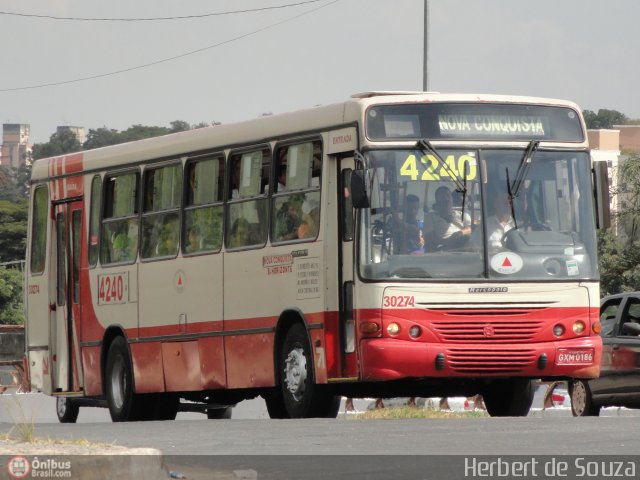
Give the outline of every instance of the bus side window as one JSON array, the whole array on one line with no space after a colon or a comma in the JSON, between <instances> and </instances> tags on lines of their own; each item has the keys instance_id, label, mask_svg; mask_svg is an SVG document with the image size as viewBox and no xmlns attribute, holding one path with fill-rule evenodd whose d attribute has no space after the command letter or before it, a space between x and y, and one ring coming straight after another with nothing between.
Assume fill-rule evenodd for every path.
<instances>
[{"instance_id":1,"label":"bus side window","mask_svg":"<svg viewBox=\"0 0 640 480\"><path fill-rule=\"evenodd\" d=\"M273 242L281 242L301 240L311 240L317 238L320 225L320 186L322 163L322 149L320 141L311 141L303 143L295 144L280 147L276 151L277 162L275 167L277 182L272 203L272 228L271 237Z\"/></svg>"},{"instance_id":2,"label":"bus side window","mask_svg":"<svg viewBox=\"0 0 640 480\"><path fill-rule=\"evenodd\" d=\"M158 168L146 168L144 174L144 197L142 213L142 219L141 258L146 259L161 257L174 257L178 254L179 242L179 232L180 208L182 193L182 163L176 163L171 165Z\"/></svg>"},{"instance_id":3,"label":"bus side window","mask_svg":"<svg viewBox=\"0 0 640 480\"><path fill-rule=\"evenodd\" d=\"M219 252L222 244L223 223L224 157L218 156L188 161L185 172L186 180L185 184L186 196L182 245L184 254L187 255L208 252Z\"/></svg>"},{"instance_id":4,"label":"bus side window","mask_svg":"<svg viewBox=\"0 0 640 480\"><path fill-rule=\"evenodd\" d=\"M88 241L89 263L90 267L95 267L98 260L99 247L100 209L101 189L102 185L100 175L95 175L92 181L91 188L91 197L89 229Z\"/></svg>"},{"instance_id":5,"label":"bus side window","mask_svg":"<svg viewBox=\"0 0 640 480\"><path fill-rule=\"evenodd\" d=\"M35 188L34 195L32 224L30 270L31 274L39 274L43 272L45 267L47 230L48 196L48 189L46 185L40 185Z\"/></svg>"},{"instance_id":6,"label":"bus side window","mask_svg":"<svg viewBox=\"0 0 640 480\"><path fill-rule=\"evenodd\" d=\"M266 243L268 219L267 202L267 187L269 183L270 161L270 149L264 149L231 155L229 163L230 169L229 201L226 228L226 247L232 249L247 247L262 247Z\"/></svg>"},{"instance_id":7,"label":"bus side window","mask_svg":"<svg viewBox=\"0 0 640 480\"><path fill-rule=\"evenodd\" d=\"M138 196L139 172L113 175L107 175L105 182L101 243L100 244L100 258L102 264L121 263L132 263L136 260L138 245Z\"/></svg>"}]
</instances>

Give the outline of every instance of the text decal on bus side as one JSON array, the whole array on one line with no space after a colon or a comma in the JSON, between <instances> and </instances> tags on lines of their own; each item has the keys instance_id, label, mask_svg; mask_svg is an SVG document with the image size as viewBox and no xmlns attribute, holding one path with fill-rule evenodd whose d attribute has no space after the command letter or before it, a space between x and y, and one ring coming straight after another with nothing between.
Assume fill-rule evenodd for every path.
<instances>
[{"instance_id":1,"label":"text decal on bus side","mask_svg":"<svg viewBox=\"0 0 640 480\"><path fill-rule=\"evenodd\" d=\"M107 274L98 276L98 305L113 304L119 304L126 303L128 296L128 276L126 272L119 272L121 273Z\"/></svg>"}]
</instances>

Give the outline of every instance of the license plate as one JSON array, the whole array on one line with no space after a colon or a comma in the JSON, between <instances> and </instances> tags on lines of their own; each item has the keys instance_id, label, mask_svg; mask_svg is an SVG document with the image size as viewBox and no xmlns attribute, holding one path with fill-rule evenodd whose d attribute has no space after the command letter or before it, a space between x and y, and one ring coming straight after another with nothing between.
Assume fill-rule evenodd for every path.
<instances>
[{"instance_id":1,"label":"license plate","mask_svg":"<svg viewBox=\"0 0 640 480\"><path fill-rule=\"evenodd\" d=\"M557 365L568 365L589 364L593 363L594 355L593 349L587 349L585 350L559 350L556 362Z\"/></svg>"}]
</instances>

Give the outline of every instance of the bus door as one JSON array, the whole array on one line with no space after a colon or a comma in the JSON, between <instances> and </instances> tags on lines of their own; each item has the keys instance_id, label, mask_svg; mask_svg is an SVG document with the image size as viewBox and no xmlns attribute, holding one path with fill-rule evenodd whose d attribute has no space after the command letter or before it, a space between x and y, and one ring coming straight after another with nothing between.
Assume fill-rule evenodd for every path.
<instances>
[{"instance_id":1,"label":"bus door","mask_svg":"<svg viewBox=\"0 0 640 480\"><path fill-rule=\"evenodd\" d=\"M355 166L354 159L350 157L341 159L340 164L340 187L339 200L340 209L339 244L341 249L340 254L340 326L342 373L342 377L353 377L357 375L357 367L355 355L356 345L355 321L353 311L355 290L354 283L354 212L351 201L350 190L351 174Z\"/></svg>"},{"instance_id":2,"label":"bus door","mask_svg":"<svg viewBox=\"0 0 640 480\"><path fill-rule=\"evenodd\" d=\"M51 356L53 392L76 392L82 390L82 377L80 369L80 354L78 340L81 334L80 309L80 251L83 214L83 206L81 198L54 205L54 215L55 229L52 264L55 264L55 301L51 307L53 311L51 330Z\"/></svg>"}]
</instances>

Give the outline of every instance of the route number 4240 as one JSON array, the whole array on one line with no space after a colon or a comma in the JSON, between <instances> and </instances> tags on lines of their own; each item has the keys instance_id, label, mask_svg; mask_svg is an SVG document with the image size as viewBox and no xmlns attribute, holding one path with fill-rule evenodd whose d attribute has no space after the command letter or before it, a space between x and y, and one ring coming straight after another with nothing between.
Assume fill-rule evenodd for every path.
<instances>
[{"instance_id":1,"label":"route number 4240","mask_svg":"<svg viewBox=\"0 0 640 480\"><path fill-rule=\"evenodd\" d=\"M413 154L408 156L400 168L400 175L404 177L408 177L413 181L421 180L424 181L437 181L446 178L455 178L464 179L466 174L466 180L474 180L477 176L477 163L475 157L467 154L462 154L457 157L452 154L447 156L443 166L434 155L429 154L421 157L419 162L424 165L418 168L417 158Z\"/></svg>"},{"instance_id":2,"label":"route number 4240","mask_svg":"<svg viewBox=\"0 0 640 480\"><path fill-rule=\"evenodd\" d=\"M126 273L115 273L117 274L99 275L98 278L98 305L111 304L116 304L125 303L126 299L125 295L128 290L127 279Z\"/></svg>"}]
</instances>

